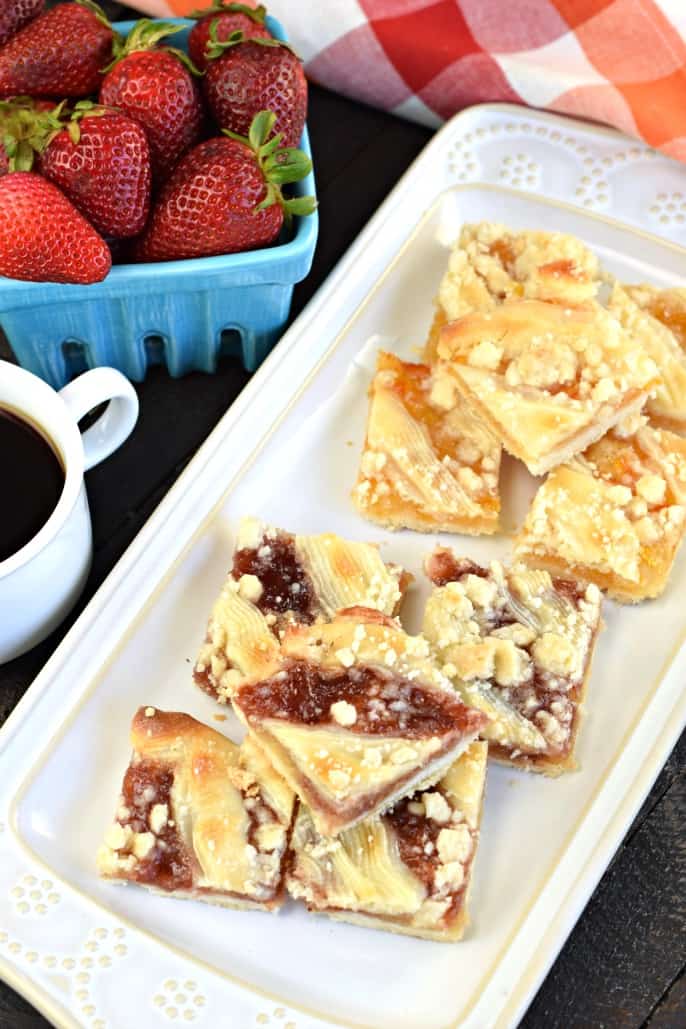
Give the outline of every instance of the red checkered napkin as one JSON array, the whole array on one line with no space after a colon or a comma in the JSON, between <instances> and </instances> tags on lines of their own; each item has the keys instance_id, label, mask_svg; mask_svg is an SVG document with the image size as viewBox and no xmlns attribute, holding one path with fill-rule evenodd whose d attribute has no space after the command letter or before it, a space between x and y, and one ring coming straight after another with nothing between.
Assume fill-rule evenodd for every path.
<instances>
[{"instance_id":1,"label":"red checkered napkin","mask_svg":"<svg viewBox=\"0 0 686 1029\"><path fill-rule=\"evenodd\" d=\"M286 27L294 47L303 57L311 79L361 101L434 125L467 105L489 101L510 101L608 123L679 159L686 160L686 0L310 0L272 0L268 8ZM185 14L203 5L203 0L138 0L138 6L155 14Z\"/></svg>"}]
</instances>

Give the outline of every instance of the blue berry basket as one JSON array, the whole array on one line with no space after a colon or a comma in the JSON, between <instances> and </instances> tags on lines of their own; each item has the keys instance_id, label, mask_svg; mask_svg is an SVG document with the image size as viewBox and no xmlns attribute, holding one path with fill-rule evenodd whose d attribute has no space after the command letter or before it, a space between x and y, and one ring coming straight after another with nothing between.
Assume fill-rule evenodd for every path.
<instances>
[{"instance_id":1,"label":"blue berry basket","mask_svg":"<svg viewBox=\"0 0 686 1029\"><path fill-rule=\"evenodd\" d=\"M294 284L304 278L310 270L318 232L317 211L312 216L295 218L291 239L268 248L223 256L158 263L114 266L103 282L86 286L23 282L0 277L0 324L19 363L57 389L86 369L102 365L114 366L135 382L143 380L150 365L163 363L174 378L193 370L215 371L220 355L239 356L248 372L255 369L275 345L288 317ZM184 19L166 19L186 27L173 38L173 45L185 49L192 22ZM316 194L313 173L293 187L296 195ZM274 37L286 39L280 23L268 17L267 24ZM114 27L125 35L136 22L118 22ZM300 145L311 156L307 128Z\"/></svg>"}]
</instances>

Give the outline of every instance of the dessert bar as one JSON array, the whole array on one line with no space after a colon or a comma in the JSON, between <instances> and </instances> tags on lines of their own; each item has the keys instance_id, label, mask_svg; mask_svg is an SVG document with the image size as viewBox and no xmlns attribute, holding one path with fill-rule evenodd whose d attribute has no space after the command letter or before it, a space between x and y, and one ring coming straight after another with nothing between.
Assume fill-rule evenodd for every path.
<instances>
[{"instance_id":1,"label":"dessert bar","mask_svg":"<svg viewBox=\"0 0 686 1029\"><path fill-rule=\"evenodd\" d=\"M510 454L522 460L532 474L540 475L575 456L624 418L640 412L648 397L660 382L658 368L636 340L607 309L595 303L576 308L539 300L508 301L491 312L466 315L443 328L438 345L437 380L447 377Z\"/></svg>"},{"instance_id":2,"label":"dessert bar","mask_svg":"<svg viewBox=\"0 0 686 1029\"><path fill-rule=\"evenodd\" d=\"M292 855L286 887L292 896L305 901L309 909L342 921L440 941L459 940L468 922L467 901L477 845L486 767L487 743L473 742L434 786L398 801L392 809L378 818L366 820L333 839L319 835L307 808L300 804L292 837Z\"/></svg>"},{"instance_id":3,"label":"dessert bar","mask_svg":"<svg viewBox=\"0 0 686 1029\"><path fill-rule=\"evenodd\" d=\"M272 666L278 655L278 635L288 624L308 624L331 617L337 610L358 604L392 615L396 614L412 577L397 565L384 563L376 545L345 540L332 533L297 535L269 526L254 518L244 518L240 523L232 567L210 615L205 641L200 650L194 669L195 683L224 704L243 679L257 677Z\"/></svg>"},{"instance_id":4,"label":"dessert bar","mask_svg":"<svg viewBox=\"0 0 686 1029\"><path fill-rule=\"evenodd\" d=\"M593 583L621 602L634 602L659 595L664 589L684 532L686 509L686 440L670 432L644 426L625 436L623 428L606 436L574 461L553 470L536 494L515 544L515 553L521 560L560 576L571 576Z\"/></svg>"},{"instance_id":5,"label":"dessert bar","mask_svg":"<svg viewBox=\"0 0 686 1029\"><path fill-rule=\"evenodd\" d=\"M424 355L426 361L433 364L441 330L445 324L473 312L489 312L506 300L526 298L555 301L571 307L595 298L603 282L597 257L577 238L563 233L536 231L513 231L500 224L484 222L464 226L449 259L448 267L440 284L434 317Z\"/></svg>"},{"instance_id":6,"label":"dessert bar","mask_svg":"<svg viewBox=\"0 0 686 1029\"><path fill-rule=\"evenodd\" d=\"M97 856L98 871L104 878L137 884L179 898L194 898L234 908L278 909L284 898L284 864L292 826L294 795L248 736L240 748L222 735L185 714L147 707L138 709L131 727L133 754L125 774L116 814Z\"/></svg>"},{"instance_id":7,"label":"dessert bar","mask_svg":"<svg viewBox=\"0 0 686 1029\"><path fill-rule=\"evenodd\" d=\"M242 684L231 699L235 710L276 768L310 810L318 831L331 836L392 806L400 798L426 784L435 782L484 727L488 717L466 706L430 660L427 640L405 634L396 621L376 611L359 607L340 612L330 623L287 628L282 642L280 663L269 678Z\"/></svg>"},{"instance_id":8,"label":"dessert bar","mask_svg":"<svg viewBox=\"0 0 686 1029\"><path fill-rule=\"evenodd\" d=\"M451 382L446 378L436 384L428 366L404 362L391 354L381 352L371 386L367 431L358 480L352 495L356 507L365 518L392 529L404 527L426 532L492 533L498 529L500 502L498 488L501 446L466 406Z\"/></svg>"},{"instance_id":9,"label":"dessert bar","mask_svg":"<svg viewBox=\"0 0 686 1029\"><path fill-rule=\"evenodd\" d=\"M440 547L426 561L426 571L435 588L427 603L423 627L445 675L450 678L464 702L485 712L490 719L481 734L490 742L489 755L509 764L554 775L575 767L574 750L594 647L600 624L601 594L596 586L553 577L547 572L516 565L508 569L496 560L486 568Z\"/></svg>"}]
</instances>

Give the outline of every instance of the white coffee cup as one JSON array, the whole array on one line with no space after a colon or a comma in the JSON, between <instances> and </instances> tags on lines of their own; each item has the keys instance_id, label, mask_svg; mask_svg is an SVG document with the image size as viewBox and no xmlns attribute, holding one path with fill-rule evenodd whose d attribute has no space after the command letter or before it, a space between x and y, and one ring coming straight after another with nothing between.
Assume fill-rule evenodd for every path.
<instances>
[{"instance_id":1,"label":"white coffee cup","mask_svg":"<svg viewBox=\"0 0 686 1029\"><path fill-rule=\"evenodd\" d=\"M84 472L106 458L129 436L137 421L138 401L135 390L122 374L112 368L97 368L84 373L58 392L30 372L0 360L0 406L40 428L58 453L65 473L65 482L57 505L44 525L28 543L0 563L0 664L16 657L41 641L58 625L75 603L85 584L92 558L92 529L84 482ZM77 422L88 413L105 401L111 401L102 416L81 435Z\"/></svg>"}]
</instances>

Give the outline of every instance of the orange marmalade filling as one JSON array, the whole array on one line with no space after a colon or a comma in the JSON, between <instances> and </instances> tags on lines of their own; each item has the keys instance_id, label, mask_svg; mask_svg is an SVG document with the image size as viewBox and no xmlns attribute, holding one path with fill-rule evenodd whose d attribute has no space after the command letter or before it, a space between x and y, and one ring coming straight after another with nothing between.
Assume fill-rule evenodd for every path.
<instances>
[{"instance_id":1,"label":"orange marmalade filling","mask_svg":"<svg viewBox=\"0 0 686 1029\"><path fill-rule=\"evenodd\" d=\"M638 481L645 475L655 475L664 479L662 471L646 458L637 447L630 442L606 437L591 447L587 454L591 467L598 476L607 482L626 486L636 493ZM664 495L661 500L651 500L647 502L648 509L652 512L658 511L674 503L674 498L666 480Z\"/></svg>"},{"instance_id":2,"label":"orange marmalade filling","mask_svg":"<svg viewBox=\"0 0 686 1029\"><path fill-rule=\"evenodd\" d=\"M427 365L405 363L392 354L380 353L378 359L377 373L389 373L383 387L394 392L413 419L425 428L429 435L432 447L439 460L456 459L461 443L466 442L460 435L451 430L445 411L430 403L430 393L432 382L430 369ZM372 489L373 500L368 503L382 513L385 509L392 513L397 507L398 501L394 494ZM478 501L483 511L499 511L499 498L484 490ZM460 456L458 461L462 467L470 467L479 475L482 471L483 454L478 454L475 460L467 461ZM375 488L383 478L372 475L367 476ZM418 516L421 516L421 509L409 499L402 502L416 509Z\"/></svg>"},{"instance_id":3,"label":"orange marmalade filling","mask_svg":"<svg viewBox=\"0 0 686 1029\"><path fill-rule=\"evenodd\" d=\"M419 422L425 426L431 437L434 448L440 457L453 455L455 441L454 436L447 434L445 428L445 413L429 403L429 393L431 386L431 370L427 365L404 363L393 354L383 353L379 355L377 372L391 372L393 376L392 381L384 382L384 386L396 393L414 420Z\"/></svg>"},{"instance_id":4,"label":"orange marmalade filling","mask_svg":"<svg viewBox=\"0 0 686 1029\"><path fill-rule=\"evenodd\" d=\"M579 269L573 260L569 259L559 259L540 266L539 272L554 277L567 277L582 281L588 278L586 273Z\"/></svg>"},{"instance_id":5,"label":"orange marmalade filling","mask_svg":"<svg viewBox=\"0 0 686 1029\"><path fill-rule=\"evenodd\" d=\"M512 274L512 268L517 256L510 241L504 238L500 238L491 243L488 248L488 253L500 261L508 274Z\"/></svg>"}]
</instances>

